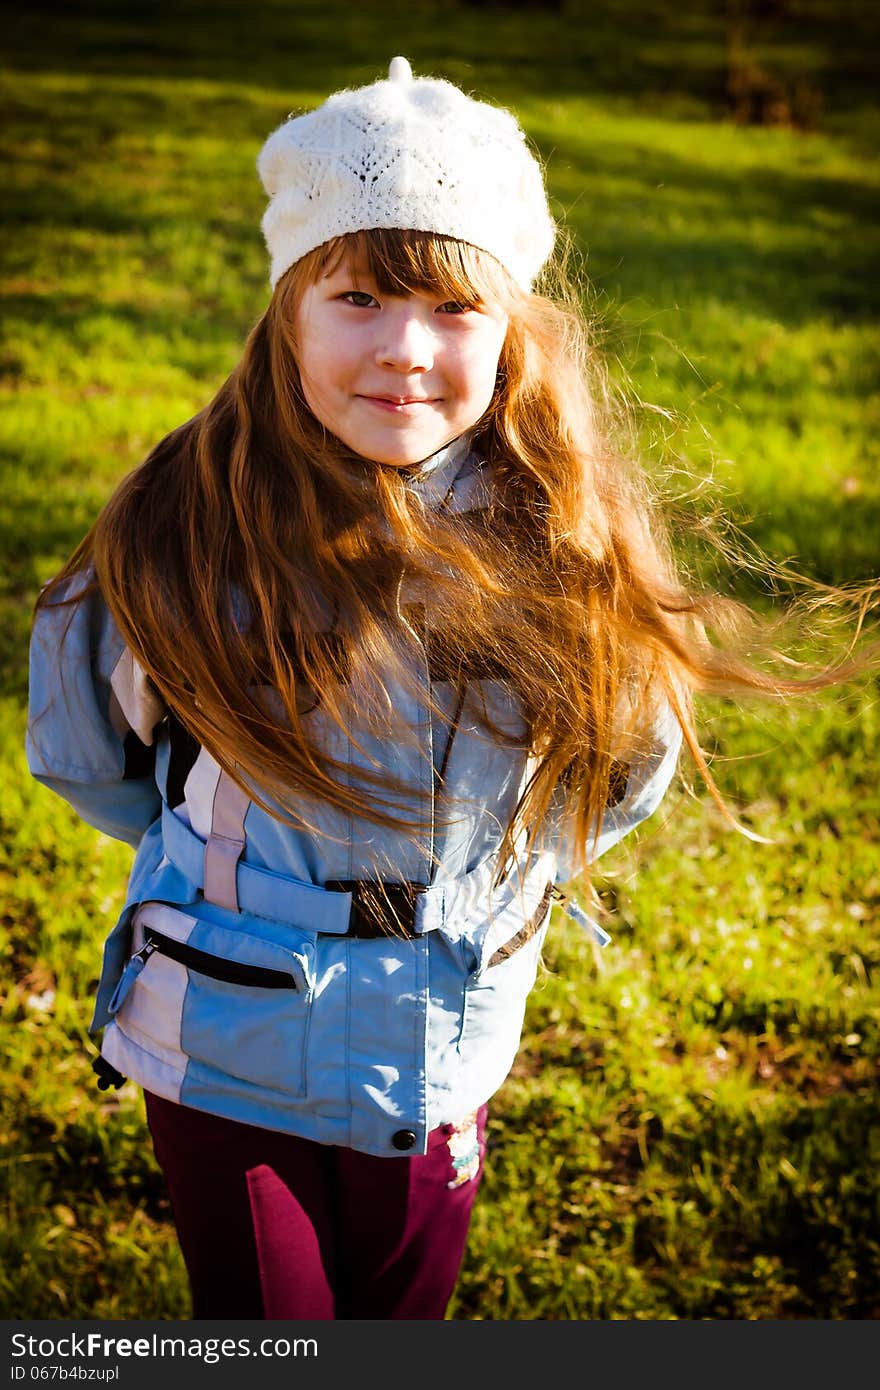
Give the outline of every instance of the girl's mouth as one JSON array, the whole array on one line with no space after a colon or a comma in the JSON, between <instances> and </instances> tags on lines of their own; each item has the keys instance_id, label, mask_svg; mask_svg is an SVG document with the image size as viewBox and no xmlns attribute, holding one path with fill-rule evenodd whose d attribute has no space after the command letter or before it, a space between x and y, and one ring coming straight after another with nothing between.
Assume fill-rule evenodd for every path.
<instances>
[{"instance_id":1,"label":"girl's mouth","mask_svg":"<svg viewBox=\"0 0 880 1390\"><path fill-rule=\"evenodd\" d=\"M364 396L360 398L371 404L388 411L399 413L415 413L422 407L432 403L432 398L396 398Z\"/></svg>"}]
</instances>

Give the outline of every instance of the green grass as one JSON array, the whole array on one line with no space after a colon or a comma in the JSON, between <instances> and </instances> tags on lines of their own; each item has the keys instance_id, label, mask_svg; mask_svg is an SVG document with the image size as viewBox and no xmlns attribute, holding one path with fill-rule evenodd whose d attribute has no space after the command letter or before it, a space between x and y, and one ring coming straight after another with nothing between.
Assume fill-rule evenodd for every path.
<instances>
[{"instance_id":1,"label":"green grass","mask_svg":"<svg viewBox=\"0 0 880 1390\"><path fill-rule=\"evenodd\" d=\"M783 125L737 126L726 113L724 9L705 0L669 7L656 0L541 6L276 4L220 4L27 6L9 25L2 76L4 220L0 370L0 679L2 983L0 1306L5 1317L186 1317L186 1282L135 1088L100 1094L89 1071L86 1034L103 936L120 908L131 851L92 831L27 775L22 751L28 630L35 593L73 548L118 480L164 432L201 406L231 368L269 293L254 159L264 136L292 110L316 104L331 88L373 79L395 52L516 109L546 162L553 207L568 218L591 277L598 341L631 408L632 427L684 514L726 509L750 540L819 579L841 583L878 573L878 306L876 10L866 4L786 3L746 30L750 56L810 118ZM678 787L642 833L608 857L599 880L615 942L599 957L571 923L557 915L514 1072L492 1104L489 1161L451 1317L473 1319L664 1318L878 1318L880 1311L878 927L878 713L875 681L871 679L794 708L703 703L703 727L718 777L748 826L775 841L762 847L731 832L703 796ZM750 575L735 570L729 586L752 594Z\"/></svg>"}]
</instances>

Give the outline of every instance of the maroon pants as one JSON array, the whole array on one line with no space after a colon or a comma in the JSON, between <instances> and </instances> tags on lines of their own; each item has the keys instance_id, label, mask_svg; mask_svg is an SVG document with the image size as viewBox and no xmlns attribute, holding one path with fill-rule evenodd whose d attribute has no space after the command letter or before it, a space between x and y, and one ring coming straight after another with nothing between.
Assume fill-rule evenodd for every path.
<instances>
[{"instance_id":1,"label":"maroon pants","mask_svg":"<svg viewBox=\"0 0 880 1390\"><path fill-rule=\"evenodd\" d=\"M232 1121L167 1101L148 1092L144 1095L154 1150L168 1185L178 1236L188 1272L195 1318L336 1319L442 1319L457 1279L485 1154L486 1105L474 1116L478 1151L473 1158L474 1125L442 1125L430 1134L427 1155L396 1158L377 1157Z\"/></svg>"}]
</instances>

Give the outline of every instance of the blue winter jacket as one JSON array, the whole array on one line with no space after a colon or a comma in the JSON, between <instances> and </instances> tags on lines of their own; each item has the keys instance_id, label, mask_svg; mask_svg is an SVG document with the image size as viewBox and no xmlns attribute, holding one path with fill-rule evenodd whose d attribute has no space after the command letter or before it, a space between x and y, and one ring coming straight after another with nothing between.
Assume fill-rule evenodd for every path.
<instances>
[{"instance_id":1,"label":"blue winter jacket","mask_svg":"<svg viewBox=\"0 0 880 1390\"><path fill-rule=\"evenodd\" d=\"M92 1029L109 1064L158 1095L219 1115L379 1155L423 1154L430 1129L468 1114L497 1091L513 1063L550 913L552 885L565 873L559 845L527 855L499 888L491 888L500 838L527 776L527 754L489 738L475 711L483 700L504 728L520 727L512 691L501 680L472 681L449 744L457 693L442 679L432 687L445 719L407 690L392 690L395 705L414 733L390 746L359 731L357 748L318 708L308 717L334 755L356 768L374 758L405 778L414 823L434 820L433 850L440 867L430 876L430 846L325 806L309 806L312 829L291 829L254 804L166 712L98 596L76 606L43 608L37 615L31 641L27 758L32 775L66 799L89 824L136 847L123 910L106 943ZM657 730L655 747L631 759L624 793L607 813L595 848L598 856L655 810L674 772L680 735L672 718ZM349 932L355 882L380 879L429 885L414 898L413 935L368 938ZM415 485L426 503L462 512L486 504L487 470L461 440L436 456ZM442 813L433 805L443 756ZM421 677L426 696L430 679L427 663Z\"/></svg>"}]
</instances>

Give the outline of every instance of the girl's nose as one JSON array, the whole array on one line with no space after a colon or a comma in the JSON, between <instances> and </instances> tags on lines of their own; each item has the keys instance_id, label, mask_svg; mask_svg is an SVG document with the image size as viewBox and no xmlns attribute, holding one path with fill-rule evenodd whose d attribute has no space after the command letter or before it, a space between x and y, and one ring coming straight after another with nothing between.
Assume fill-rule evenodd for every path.
<instances>
[{"instance_id":1,"label":"girl's nose","mask_svg":"<svg viewBox=\"0 0 880 1390\"><path fill-rule=\"evenodd\" d=\"M433 335L429 327L418 313L405 308L398 313L384 315L375 357L378 363L401 370L409 371L429 369L433 364L434 352Z\"/></svg>"}]
</instances>

